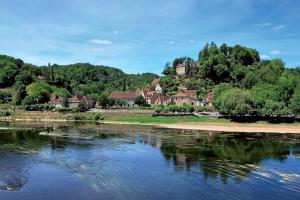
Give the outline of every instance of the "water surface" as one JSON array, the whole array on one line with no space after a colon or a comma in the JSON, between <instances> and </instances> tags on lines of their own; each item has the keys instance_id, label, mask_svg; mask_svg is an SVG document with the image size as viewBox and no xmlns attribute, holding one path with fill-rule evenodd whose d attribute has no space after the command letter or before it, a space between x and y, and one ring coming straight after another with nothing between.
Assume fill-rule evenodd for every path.
<instances>
[{"instance_id":1,"label":"water surface","mask_svg":"<svg viewBox=\"0 0 300 200\"><path fill-rule=\"evenodd\" d=\"M229 199L300 199L300 138L296 135L264 134L224 134L208 132L156 129L152 127L82 124L0 124L0 135L0 200L13 199L31 200L40 199L134 199Z\"/></svg>"}]
</instances>

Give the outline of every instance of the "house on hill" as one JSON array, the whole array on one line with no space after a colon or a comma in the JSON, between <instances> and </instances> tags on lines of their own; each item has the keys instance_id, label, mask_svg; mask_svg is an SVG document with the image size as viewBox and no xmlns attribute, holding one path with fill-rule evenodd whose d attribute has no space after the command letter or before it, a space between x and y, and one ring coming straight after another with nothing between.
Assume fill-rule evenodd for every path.
<instances>
[{"instance_id":1,"label":"house on hill","mask_svg":"<svg viewBox=\"0 0 300 200\"><path fill-rule=\"evenodd\" d=\"M132 107L135 105L135 100L138 96L138 94L134 92L127 92L119 91L115 91L110 94L109 98L119 99L123 100L126 104L127 107L133 106Z\"/></svg>"},{"instance_id":2,"label":"house on hill","mask_svg":"<svg viewBox=\"0 0 300 200\"><path fill-rule=\"evenodd\" d=\"M88 96L86 96L76 95L68 99L68 106L71 108L78 107L79 103L83 103L86 109L90 109L92 108L94 104L91 98Z\"/></svg>"},{"instance_id":3,"label":"house on hill","mask_svg":"<svg viewBox=\"0 0 300 200\"><path fill-rule=\"evenodd\" d=\"M190 61L186 59L186 60L176 66L176 74L180 76L187 76L189 77L194 76L196 75L197 65L195 61Z\"/></svg>"},{"instance_id":4,"label":"house on hill","mask_svg":"<svg viewBox=\"0 0 300 200\"><path fill-rule=\"evenodd\" d=\"M49 102L47 103L53 106L57 109L63 108L63 105L64 97L58 96L55 96L51 97Z\"/></svg>"}]
</instances>

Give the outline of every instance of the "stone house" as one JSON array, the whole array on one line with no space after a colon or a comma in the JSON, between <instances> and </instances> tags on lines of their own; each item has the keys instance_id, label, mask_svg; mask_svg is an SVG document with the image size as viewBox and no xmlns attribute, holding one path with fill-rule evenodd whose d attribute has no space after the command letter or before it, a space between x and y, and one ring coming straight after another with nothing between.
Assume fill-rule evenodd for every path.
<instances>
[{"instance_id":1,"label":"stone house","mask_svg":"<svg viewBox=\"0 0 300 200\"><path fill-rule=\"evenodd\" d=\"M92 99L88 96L87 96L76 95L68 99L68 105L71 109L72 108L78 107L79 103L83 103L85 105L86 109L90 109L93 108L94 103L93 103Z\"/></svg>"},{"instance_id":2,"label":"stone house","mask_svg":"<svg viewBox=\"0 0 300 200\"><path fill-rule=\"evenodd\" d=\"M138 94L134 92L127 92L119 91L115 91L110 94L109 98L120 99L124 101L125 102L125 106L128 107L133 107L135 104L135 100L138 96Z\"/></svg>"},{"instance_id":3,"label":"stone house","mask_svg":"<svg viewBox=\"0 0 300 200\"><path fill-rule=\"evenodd\" d=\"M179 64L176 66L176 74L180 76L180 75L183 76L187 76L189 77L194 76L196 75L197 67L197 63L195 61L191 61L185 60L186 61L182 61L184 62Z\"/></svg>"},{"instance_id":4,"label":"stone house","mask_svg":"<svg viewBox=\"0 0 300 200\"><path fill-rule=\"evenodd\" d=\"M49 104L53 106L57 109L63 108L63 105L64 97L58 96L52 96L49 101L48 104Z\"/></svg>"}]
</instances>

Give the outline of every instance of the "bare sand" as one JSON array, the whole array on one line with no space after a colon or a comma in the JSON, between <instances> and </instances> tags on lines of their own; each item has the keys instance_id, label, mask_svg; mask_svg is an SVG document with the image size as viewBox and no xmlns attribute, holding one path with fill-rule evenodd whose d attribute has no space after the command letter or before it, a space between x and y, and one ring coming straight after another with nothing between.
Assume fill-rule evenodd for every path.
<instances>
[{"instance_id":1,"label":"bare sand","mask_svg":"<svg viewBox=\"0 0 300 200\"><path fill-rule=\"evenodd\" d=\"M235 123L231 122L227 124L217 123L187 123L183 124L179 123L175 124L161 124L141 123L137 123L117 122L105 122L103 123L109 124L113 124L142 125L146 125L153 126L159 128L177 129L190 130L214 131L221 132L247 133L275 133L288 134L286 133L295 134L300 134L300 125L296 124L257 124L259 123L247 124Z\"/></svg>"}]
</instances>

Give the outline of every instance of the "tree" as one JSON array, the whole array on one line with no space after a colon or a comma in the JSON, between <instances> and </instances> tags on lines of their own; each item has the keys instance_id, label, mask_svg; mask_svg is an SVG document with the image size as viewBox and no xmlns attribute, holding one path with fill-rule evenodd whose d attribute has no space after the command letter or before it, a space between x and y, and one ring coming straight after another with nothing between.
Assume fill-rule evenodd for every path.
<instances>
[{"instance_id":1,"label":"tree","mask_svg":"<svg viewBox=\"0 0 300 200\"><path fill-rule=\"evenodd\" d=\"M221 109L222 104L222 100L223 96L225 93L227 91L233 88L232 87L230 84L226 83L222 83L220 84L219 85L215 87L214 92L213 90L214 101L213 103L215 107L219 110Z\"/></svg>"},{"instance_id":2,"label":"tree","mask_svg":"<svg viewBox=\"0 0 300 200\"><path fill-rule=\"evenodd\" d=\"M140 95L137 97L136 98L134 102L136 104L139 106L147 106L148 105L146 101L142 95Z\"/></svg>"},{"instance_id":3,"label":"tree","mask_svg":"<svg viewBox=\"0 0 300 200\"><path fill-rule=\"evenodd\" d=\"M289 106L289 109L290 107L292 113L297 116L300 115L300 85L298 85L297 88L296 88L291 100L291 102Z\"/></svg>"},{"instance_id":4,"label":"tree","mask_svg":"<svg viewBox=\"0 0 300 200\"><path fill-rule=\"evenodd\" d=\"M11 101L11 99L12 95L9 93L5 91L0 91L0 103L7 103Z\"/></svg>"},{"instance_id":5,"label":"tree","mask_svg":"<svg viewBox=\"0 0 300 200\"><path fill-rule=\"evenodd\" d=\"M230 115L232 116L239 115L243 116L245 115L249 115L254 111L255 107L255 101L252 97L249 92L241 89L235 88L228 90L222 95L220 112L224 114Z\"/></svg>"},{"instance_id":6,"label":"tree","mask_svg":"<svg viewBox=\"0 0 300 200\"><path fill-rule=\"evenodd\" d=\"M159 112L162 112L164 108L163 106L159 105L160 106L156 106L154 109L155 112L159 114L161 113Z\"/></svg>"},{"instance_id":7,"label":"tree","mask_svg":"<svg viewBox=\"0 0 300 200\"><path fill-rule=\"evenodd\" d=\"M45 103L49 101L50 97L50 95L53 89L52 88L50 85L42 81L38 81L40 82L35 82L27 86L26 89L27 95L31 97L36 100L37 103Z\"/></svg>"},{"instance_id":8,"label":"tree","mask_svg":"<svg viewBox=\"0 0 300 200\"><path fill-rule=\"evenodd\" d=\"M67 89L63 88L54 88L53 91L52 96L57 96L64 97L66 98L71 96L71 94Z\"/></svg>"},{"instance_id":9,"label":"tree","mask_svg":"<svg viewBox=\"0 0 300 200\"><path fill-rule=\"evenodd\" d=\"M270 100L267 100L264 107L262 110L262 114L269 117L276 117L287 116L291 115L291 112L289 108L285 106L286 105L282 102L278 102Z\"/></svg>"},{"instance_id":10,"label":"tree","mask_svg":"<svg viewBox=\"0 0 300 200\"><path fill-rule=\"evenodd\" d=\"M101 94L100 94L97 101L99 106L101 106L103 108L107 108L107 107L109 103L109 97L107 93L103 93Z\"/></svg>"}]
</instances>

